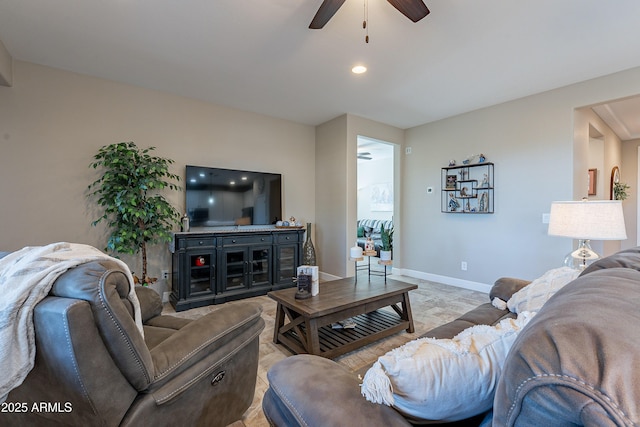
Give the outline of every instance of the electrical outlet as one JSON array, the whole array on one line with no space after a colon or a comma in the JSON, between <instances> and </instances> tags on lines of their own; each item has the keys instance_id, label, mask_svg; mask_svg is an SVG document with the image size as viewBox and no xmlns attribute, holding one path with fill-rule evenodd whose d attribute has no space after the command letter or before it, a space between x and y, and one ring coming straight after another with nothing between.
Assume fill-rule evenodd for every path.
<instances>
[{"instance_id":1,"label":"electrical outlet","mask_svg":"<svg viewBox=\"0 0 640 427\"><path fill-rule=\"evenodd\" d=\"M161 273L162 280L163 279L167 280L169 277L169 271L167 270L162 270Z\"/></svg>"},{"instance_id":2,"label":"electrical outlet","mask_svg":"<svg viewBox=\"0 0 640 427\"><path fill-rule=\"evenodd\" d=\"M461 270L463 271L467 271L467 263L466 261L462 261L461 264Z\"/></svg>"},{"instance_id":3,"label":"electrical outlet","mask_svg":"<svg viewBox=\"0 0 640 427\"><path fill-rule=\"evenodd\" d=\"M405 154L408 155L412 153L412 148L410 147L406 147L405 150Z\"/></svg>"}]
</instances>

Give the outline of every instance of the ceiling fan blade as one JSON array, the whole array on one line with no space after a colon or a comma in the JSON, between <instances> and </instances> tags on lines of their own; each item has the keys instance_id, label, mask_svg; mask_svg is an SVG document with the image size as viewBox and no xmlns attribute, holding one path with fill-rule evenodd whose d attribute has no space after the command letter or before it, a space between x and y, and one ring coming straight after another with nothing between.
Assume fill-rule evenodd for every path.
<instances>
[{"instance_id":1,"label":"ceiling fan blade","mask_svg":"<svg viewBox=\"0 0 640 427\"><path fill-rule=\"evenodd\" d=\"M325 24L329 21L346 0L324 0L310 24L309 27L311 29L319 29L323 28Z\"/></svg>"},{"instance_id":2,"label":"ceiling fan blade","mask_svg":"<svg viewBox=\"0 0 640 427\"><path fill-rule=\"evenodd\" d=\"M417 22L429 14L430 12L422 0L386 0L400 12L412 21Z\"/></svg>"}]
</instances>

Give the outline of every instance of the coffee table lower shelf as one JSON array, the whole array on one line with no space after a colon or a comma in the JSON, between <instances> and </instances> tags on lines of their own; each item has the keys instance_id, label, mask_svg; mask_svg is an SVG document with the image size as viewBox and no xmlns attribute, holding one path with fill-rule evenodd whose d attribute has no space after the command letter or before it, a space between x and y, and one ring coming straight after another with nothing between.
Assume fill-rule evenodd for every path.
<instances>
[{"instance_id":1,"label":"coffee table lower shelf","mask_svg":"<svg viewBox=\"0 0 640 427\"><path fill-rule=\"evenodd\" d=\"M320 351L318 355L328 358L332 358L351 351L390 335L409 329L410 322L401 318L397 313L384 310L377 310L372 312L358 315L350 318L356 323L356 327L349 329L333 329L330 324L318 328L318 335ZM303 341L293 329L286 332L278 334L278 341L286 346L296 353L306 353ZM302 334L307 334L304 322L299 325Z\"/></svg>"}]
</instances>

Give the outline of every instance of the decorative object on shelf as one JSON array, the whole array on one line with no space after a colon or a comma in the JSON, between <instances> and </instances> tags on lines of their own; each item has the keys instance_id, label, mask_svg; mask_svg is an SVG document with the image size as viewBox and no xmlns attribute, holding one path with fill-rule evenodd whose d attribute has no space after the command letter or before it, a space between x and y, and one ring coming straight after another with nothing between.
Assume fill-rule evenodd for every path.
<instances>
[{"instance_id":1,"label":"decorative object on shelf","mask_svg":"<svg viewBox=\"0 0 640 427\"><path fill-rule=\"evenodd\" d=\"M484 154L480 153L481 154L475 154L470 156L463 160L463 165L468 165L472 164L475 160L477 157L477 163L483 163L486 161L486 157ZM452 165L450 161L449 167L450 166L455 166L455 163Z\"/></svg>"},{"instance_id":2,"label":"decorative object on shelf","mask_svg":"<svg viewBox=\"0 0 640 427\"><path fill-rule=\"evenodd\" d=\"M473 164L466 164L458 166L449 166L441 168L441 213L456 213L485 214L494 213L494 163L484 161Z\"/></svg>"},{"instance_id":3,"label":"decorative object on shelf","mask_svg":"<svg viewBox=\"0 0 640 427\"><path fill-rule=\"evenodd\" d=\"M381 237L381 241L380 260L387 261L391 260L392 253L393 241L394 228L385 229L383 225L381 225L381 229L380 231Z\"/></svg>"},{"instance_id":4,"label":"decorative object on shelf","mask_svg":"<svg viewBox=\"0 0 640 427\"><path fill-rule=\"evenodd\" d=\"M308 265L313 266L317 265L315 249L311 237L311 223L307 223L306 238L305 242L303 246L303 255L302 262L304 265Z\"/></svg>"},{"instance_id":5,"label":"decorative object on shelf","mask_svg":"<svg viewBox=\"0 0 640 427\"><path fill-rule=\"evenodd\" d=\"M187 213L186 213L182 216L181 221L181 231L186 232L188 232L190 229L190 221L189 217Z\"/></svg>"},{"instance_id":6,"label":"decorative object on shelf","mask_svg":"<svg viewBox=\"0 0 640 427\"><path fill-rule=\"evenodd\" d=\"M452 159L451 161L450 159L448 166L450 166L451 167L456 165L456 160Z\"/></svg>"},{"instance_id":7,"label":"decorative object on shelf","mask_svg":"<svg viewBox=\"0 0 640 427\"><path fill-rule=\"evenodd\" d=\"M479 211L482 212L487 212L488 210L488 194L487 192L483 192L480 198L479 207Z\"/></svg>"},{"instance_id":8,"label":"decorative object on shelf","mask_svg":"<svg viewBox=\"0 0 640 427\"><path fill-rule=\"evenodd\" d=\"M303 228L302 224L298 221L297 221L295 217L291 216L289 220L282 220L276 221L275 226L277 228L287 228L291 229L296 228Z\"/></svg>"},{"instance_id":9,"label":"decorative object on shelf","mask_svg":"<svg viewBox=\"0 0 640 427\"><path fill-rule=\"evenodd\" d=\"M371 236L368 236L366 241L365 242L365 246L364 251L366 252L370 252L375 251L375 244Z\"/></svg>"},{"instance_id":10,"label":"decorative object on shelf","mask_svg":"<svg viewBox=\"0 0 640 427\"><path fill-rule=\"evenodd\" d=\"M600 257L590 248L590 240L623 240L627 238L621 201L593 200L591 201L584 199L580 201L562 201L552 202L548 232L549 235L567 237L579 240L578 249L570 253L565 259L564 264L572 268L583 269Z\"/></svg>"},{"instance_id":11,"label":"decorative object on shelf","mask_svg":"<svg viewBox=\"0 0 640 427\"><path fill-rule=\"evenodd\" d=\"M446 186L445 188L450 190L454 190L456 189L457 175L447 175L446 180Z\"/></svg>"},{"instance_id":12,"label":"decorative object on shelf","mask_svg":"<svg viewBox=\"0 0 640 427\"><path fill-rule=\"evenodd\" d=\"M170 243L173 237L173 227L181 225L180 214L161 193L164 190L178 190L182 189L175 183L180 181L180 177L170 172L169 168L173 160L149 155L155 148L140 149L132 142L122 142L101 147L89 167L103 170L102 175L88 186L90 198L97 198L97 203L103 210L103 215L91 224L95 226L103 220L111 231L105 251L134 255L140 252L142 257L142 272L141 283L146 284L153 282L147 273L147 244Z\"/></svg>"},{"instance_id":13,"label":"decorative object on shelf","mask_svg":"<svg viewBox=\"0 0 640 427\"><path fill-rule=\"evenodd\" d=\"M449 209L451 212L455 212L459 209L460 205L456 198L455 197L455 193L451 192L450 194L449 192L449 200L448 205Z\"/></svg>"}]
</instances>

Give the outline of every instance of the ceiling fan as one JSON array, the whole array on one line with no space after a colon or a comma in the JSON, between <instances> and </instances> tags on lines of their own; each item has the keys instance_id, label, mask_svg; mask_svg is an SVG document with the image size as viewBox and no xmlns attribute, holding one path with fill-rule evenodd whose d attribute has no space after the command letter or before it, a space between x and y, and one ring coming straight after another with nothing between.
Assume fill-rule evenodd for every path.
<instances>
[{"instance_id":1,"label":"ceiling fan","mask_svg":"<svg viewBox=\"0 0 640 427\"><path fill-rule=\"evenodd\" d=\"M366 160L370 160L372 159L371 154L370 152L358 152L357 154L357 158L360 159Z\"/></svg>"},{"instance_id":2,"label":"ceiling fan","mask_svg":"<svg viewBox=\"0 0 640 427\"><path fill-rule=\"evenodd\" d=\"M422 0L386 0L400 12L412 21L416 22L427 16L430 12ZM333 16L346 0L324 0L309 26L310 29L321 29Z\"/></svg>"}]
</instances>

